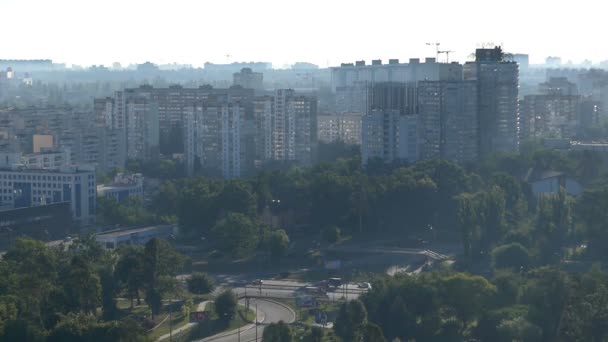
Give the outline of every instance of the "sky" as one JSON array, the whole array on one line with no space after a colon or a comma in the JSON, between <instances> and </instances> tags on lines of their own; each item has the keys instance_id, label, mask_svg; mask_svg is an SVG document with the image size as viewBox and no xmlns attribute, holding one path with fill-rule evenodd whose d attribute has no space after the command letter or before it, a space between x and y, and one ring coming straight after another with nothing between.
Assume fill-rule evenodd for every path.
<instances>
[{"instance_id":1,"label":"sky","mask_svg":"<svg viewBox=\"0 0 608 342\"><path fill-rule=\"evenodd\" d=\"M485 43L501 44L507 52L530 54L531 63L542 63L547 56L561 56L564 62L570 60L577 63L587 59L597 62L608 59L608 44L603 43L606 33L602 1L596 0L502 0L376 0L372 1L342 0L102 0L0 0L0 59L49 59L68 64L109 66L116 61L124 65L149 61L161 64L175 62L200 66L206 62L221 63L241 61L267 61L278 67L300 61L312 62L323 67L362 60L397 58L401 59L433 57L436 51L426 42L440 42L441 50L451 50L450 59L464 62L476 48Z\"/></svg>"}]
</instances>

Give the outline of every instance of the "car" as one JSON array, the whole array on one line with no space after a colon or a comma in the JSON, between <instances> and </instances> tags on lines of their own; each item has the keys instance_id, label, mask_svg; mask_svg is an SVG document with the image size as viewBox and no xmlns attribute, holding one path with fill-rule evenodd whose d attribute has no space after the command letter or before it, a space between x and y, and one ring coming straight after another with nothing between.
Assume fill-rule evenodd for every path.
<instances>
[{"instance_id":1,"label":"car","mask_svg":"<svg viewBox=\"0 0 608 342\"><path fill-rule=\"evenodd\" d=\"M68 242L72 241L72 237L68 236L64 238L64 242Z\"/></svg>"},{"instance_id":2,"label":"car","mask_svg":"<svg viewBox=\"0 0 608 342\"><path fill-rule=\"evenodd\" d=\"M258 279L256 281L255 279L252 283L252 285L258 286L262 286L264 282L262 281L264 280Z\"/></svg>"},{"instance_id":3,"label":"car","mask_svg":"<svg viewBox=\"0 0 608 342\"><path fill-rule=\"evenodd\" d=\"M359 283L358 286L361 289L366 289L371 290L372 288L371 284L368 282L361 282L363 283Z\"/></svg>"}]
</instances>

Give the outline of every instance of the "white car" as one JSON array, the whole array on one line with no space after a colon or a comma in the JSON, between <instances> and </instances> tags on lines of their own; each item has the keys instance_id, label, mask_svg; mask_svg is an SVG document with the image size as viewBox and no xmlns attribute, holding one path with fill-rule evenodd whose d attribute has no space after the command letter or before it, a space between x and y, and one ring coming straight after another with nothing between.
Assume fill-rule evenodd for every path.
<instances>
[{"instance_id":1,"label":"white car","mask_svg":"<svg viewBox=\"0 0 608 342\"><path fill-rule=\"evenodd\" d=\"M363 282L359 284L358 287L362 289L366 289L371 290L372 288L371 284L368 282Z\"/></svg>"}]
</instances>

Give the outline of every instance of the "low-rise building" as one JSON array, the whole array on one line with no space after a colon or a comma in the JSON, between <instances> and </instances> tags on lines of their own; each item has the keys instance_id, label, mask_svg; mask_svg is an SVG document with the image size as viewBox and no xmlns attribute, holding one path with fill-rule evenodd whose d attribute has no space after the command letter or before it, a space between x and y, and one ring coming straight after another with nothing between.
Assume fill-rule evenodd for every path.
<instances>
[{"instance_id":1,"label":"low-rise building","mask_svg":"<svg viewBox=\"0 0 608 342\"><path fill-rule=\"evenodd\" d=\"M143 189L144 180L143 175L138 173L134 174L126 175L122 173L118 173L111 184L97 185L97 195L100 197L114 198L118 203L123 202L132 197L137 197L143 199L144 190Z\"/></svg>"},{"instance_id":2,"label":"low-rise building","mask_svg":"<svg viewBox=\"0 0 608 342\"><path fill-rule=\"evenodd\" d=\"M83 224L94 223L96 208L96 176L94 168L81 166L54 170L18 168L8 168L0 169L0 208L6 209L25 208L63 202L69 202L73 219Z\"/></svg>"},{"instance_id":3,"label":"low-rise building","mask_svg":"<svg viewBox=\"0 0 608 342\"><path fill-rule=\"evenodd\" d=\"M535 169L530 169L525 179L530 185L533 193L536 198L540 198L544 195L558 194L563 189L569 196L580 196L584 190L581 184L572 178L568 176L563 172L555 171L542 171Z\"/></svg>"},{"instance_id":4,"label":"low-rise building","mask_svg":"<svg viewBox=\"0 0 608 342\"><path fill-rule=\"evenodd\" d=\"M162 239L169 239L174 234L175 226L173 225L161 225L157 226L154 226L132 229L111 231L102 233L96 236L96 241L102 245L105 249L115 249L122 245L144 245L153 238Z\"/></svg>"}]
</instances>

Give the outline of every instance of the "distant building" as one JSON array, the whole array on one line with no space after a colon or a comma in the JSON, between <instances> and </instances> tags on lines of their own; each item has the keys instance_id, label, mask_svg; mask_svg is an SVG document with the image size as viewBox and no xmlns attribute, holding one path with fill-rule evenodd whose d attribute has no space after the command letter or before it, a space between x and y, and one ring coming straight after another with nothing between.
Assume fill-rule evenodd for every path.
<instances>
[{"instance_id":1,"label":"distant building","mask_svg":"<svg viewBox=\"0 0 608 342\"><path fill-rule=\"evenodd\" d=\"M419 59L410 59L408 63L402 63L397 59L390 59L387 64L383 64L381 60L373 60L371 64L366 64L365 61L358 61L355 63L344 63L339 67L335 67L331 68L331 79L333 92L342 87L350 87L362 82L378 83L381 82L396 82L400 83L409 82L414 82L426 80L458 80L462 79L462 65L455 63L439 63L433 58L426 58L425 62L421 63Z\"/></svg>"},{"instance_id":2,"label":"distant building","mask_svg":"<svg viewBox=\"0 0 608 342\"><path fill-rule=\"evenodd\" d=\"M216 102L197 103L186 109L184 120L184 152L187 169L190 174L200 169L206 174L220 176L226 179L239 178L248 171L243 168L247 165L245 162L246 156L242 154L241 146L245 144L243 140L245 136L240 134L244 121L244 108L237 103L226 103Z\"/></svg>"},{"instance_id":3,"label":"distant building","mask_svg":"<svg viewBox=\"0 0 608 342\"><path fill-rule=\"evenodd\" d=\"M371 159L379 159L388 163L396 161L405 161L414 162L418 159L417 142L417 117L413 115L400 115L399 111L388 109L384 110L378 109L374 109L362 118L362 130L361 151L362 161L365 166Z\"/></svg>"},{"instance_id":4,"label":"distant building","mask_svg":"<svg viewBox=\"0 0 608 342\"><path fill-rule=\"evenodd\" d=\"M96 241L102 246L107 249L114 249L124 245L144 245L149 241L155 238L167 240L174 234L175 228L173 225L161 225L159 226L154 226L132 229L112 231L104 232L96 235Z\"/></svg>"},{"instance_id":5,"label":"distant building","mask_svg":"<svg viewBox=\"0 0 608 342\"><path fill-rule=\"evenodd\" d=\"M518 125L519 118L518 101L519 72L517 63L505 61L503 52L499 46L493 49L476 49L476 61L466 63L464 67L464 74L465 80L473 80L477 82L478 112L478 126L479 138L478 142L480 158L484 158L496 152L517 152L519 148Z\"/></svg>"},{"instance_id":6,"label":"distant building","mask_svg":"<svg viewBox=\"0 0 608 342\"><path fill-rule=\"evenodd\" d=\"M539 95L527 95L520 103L520 138L523 140L533 138L550 137L559 138L568 138L573 137L579 132L580 120L580 114L582 107L582 98L578 93L576 85L570 82L565 78L550 78L548 81L539 85Z\"/></svg>"},{"instance_id":7,"label":"distant building","mask_svg":"<svg viewBox=\"0 0 608 342\"><path fill-rule=\"evenodd\" d=\"M418 89L416 83L382 82L369 85L368 96L369 105L366 113L362 119L362 127L361 150L362 162L365 166L369 160L378 158L388 162L403 160L413 162L418 159L417 143L417 125Z\"/></svg>"},{"instance_id":8,"label":"distant building","mask_svg":"<svg viewBox=\"0 0 608 342\"><path fill-rule=\"evenodd\" d=\"M478 157L477 103L477 87L474 81L424 81L419 83L418 93L419 123L420 159L443 159L459 163L476 161Z\"/></svg>"},{"instance_id":9,"label":"distant building","mask_svg":"<svg viewBox=\"0 0 608 342\"><path fill-rule=\"evenodd\" d=\"M242 86L240 87L258 90L264 90L263 81L263 73L258 72L254 72L249 68L244 68L239 72L233 74L233 85Z\"/></svg>"},{"instance_id":10,"label":"distant building","mask_svg":"<svg viewBox=\"0 0 608 342\"><path fill-rule=\"evenodd\" d=\"M533 168L528 171L525 179L531 186L533 195L538 198L548 194L556 194L563 189L568 195L575 196L581 195L584 189L583 189L582 185L575 180L567 176L565 173L556 171L543 171Z\"/></svg>"},{"instance_id":11,"label":"distant building","mask_svg":"<svg viewBox=\"0 0 608 342\"><path fill-rule=\"evenodd\" d=\"M362 115L368 112L370 105L370 99L371 95L369 89L372 83L366 82L359 82L349 86L335 88L335 110L337 114L350 113L358 113Z\"/></svg>"},{"instance_id":12,"label":"distant building","mask_svg":"<svg viewBox=\"0 0 608 342\"><path fill-rule=\"evenodd\" d=\"M47 148L52 148L54 145L54 140L52 135L48 135L34 134L33 137L33 153L37 153L41 152L42 149Z\"/></svg>"},{"instance_id":13,"label":"distant building","mask_svg":"<svg viewBox=\"0 0 608 342\"><path fill-rule=\"evenodd\" d=\"M16 168L39 169L51 169L55 170L68 168L72 165L69 152L65 150L42 149L44 150L39 153L23 154L19 152L0 152L0 168Z\"/></svg>"},{"instance_id":14,"label":"distant building","mask_svg":"<svg viewBox=\"0 0 608 342\"><path fill-rule=\"evenodd\" d=\"M528 70L529 68L529 55L527 54L513 54L512 57L513 61L517 63L519 65L519 69L523 72Z\"/></svg>"},{"instance_id":15,"label":"distant building","mask_svg":"<svg viewBox=\"0 0 608 342\"><path fill-rule=\"evenodd\" d=\"M96 206L96 181L94 169L73 167L67 170L50 170L16 169L5 168L0 170L0 206L4 208L25 208L61 202L70 202L70 208L74 220L84 224L93 223L95 218Z\"/></svg>"},{"instance_id":16,"label":"distant building","mask_svg":"<svg viewBox=\"0 0 608 342\"><path fill-rule=\"evenodd\" d=\"M120 203L126 201L130 198L139 198L143 200L144 194L144 179L142 174L128 174L118 173L114 178L113 182L109 184L97 185L97 195L100 197L104 197L111 198Z\"/></svg>"},{"instance_id":17,"label":"distant building","mask_svg":"<svg viewBox=\"0 0 608 342\"><path fill-rule=\"evenodd\" d=\"M311 96L297 95L295 90L285 89L275 91L273 102L273 110L271 124L271 159L277 161L293 161L303 165L311 165L316 152L317 136L317 99Z\"/></svg>"},{"instance_id":18,"label":"distant building","mask_svg":"<svg viewBox=\"0 0 608 342\"><path fill-rule=\"evenodd\" d=\"M362 115L359 113L350 114L346 113L345 114L325 115L319 115L317 119L318 131L318 138L319 142L329 143L338 141L353 145L361 145L361 133Z\"/></svg>"}]
</instances>

